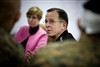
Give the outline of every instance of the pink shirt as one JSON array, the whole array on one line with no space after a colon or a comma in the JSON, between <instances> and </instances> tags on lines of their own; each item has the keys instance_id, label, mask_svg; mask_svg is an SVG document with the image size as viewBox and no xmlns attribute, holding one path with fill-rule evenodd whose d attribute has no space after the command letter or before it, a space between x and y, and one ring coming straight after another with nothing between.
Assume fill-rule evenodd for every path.
<instances>
[{"instance_id":1,"label":"pink shirt","mask_svg":"<svg viewBox=\"0 0 100 67\"><path fill-rule=\"evenodd\" d=\"M34 53L40 48L46 45L47 44L48 36L45 30L43 30L39 25L39 28L37 32L33 35L30 35L29 32L29 28L31 27L27 26L22 26L19 30L15 35L14 38L17 42L21 43L22 42L28 37L29 37L29 38L26 44L25 52L28 52L27 51L28 49L32 51ZM25 53L25 54L26 54L26 53Z\"/></svg>"}]
</instances>

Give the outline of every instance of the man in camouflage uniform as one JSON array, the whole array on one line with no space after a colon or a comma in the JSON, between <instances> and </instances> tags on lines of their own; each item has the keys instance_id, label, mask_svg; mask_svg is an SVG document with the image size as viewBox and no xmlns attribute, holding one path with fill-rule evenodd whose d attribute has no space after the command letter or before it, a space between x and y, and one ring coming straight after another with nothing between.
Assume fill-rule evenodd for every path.
<instances>
[{"instance_id":1,"label":"man in camouflage uniform","mask_svg":"<svg viewBox=\"0 0 100 67\"><path fill-rule=\"evenodd\" d=\"M13 40L12 36L8 33L10 33L10 31L17 20L19 19L20 15L20 9L19 11L20 7L20 0L0 0L0 67L4 67L8 66L9 67L29 67L28 64L27 65L24 57L24 50L22 46Z\"/></svg>"},{"instance_id":2,"label":"man in camouflage uniform","mask_svg":"<svg viewBox=\"0 0 100 67\"><path fill-rule=\"evenodd\" d=\"M100 67L100 12L99 8L96 8L100 6L100 3L90 1L85 4L84 5L84 9L83 14L81 20L78 20L78 26L81 31L81 35L80 38L78 42L69 40L65 41L61 43L51 43L38 51L34 57L34 59L33 63L35 67Z\"/></svg>"}]
</instances>

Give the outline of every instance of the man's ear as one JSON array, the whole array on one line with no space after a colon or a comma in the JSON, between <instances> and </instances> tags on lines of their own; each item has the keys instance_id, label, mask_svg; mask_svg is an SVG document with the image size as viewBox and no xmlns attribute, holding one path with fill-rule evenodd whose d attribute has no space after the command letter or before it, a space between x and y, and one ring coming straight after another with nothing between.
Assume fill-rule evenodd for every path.
<instances>
[{"instance_id":1,"label":"man's ear","mask_svg":"<svg viewBox=\"0 0 100 67\"><path fill-rule=\"evenodd\" d=\"M67 23L65 22L63 22L63 29L67 28Z\"/></svg>"},{"instance_id":2,"label":"man's ear","mask_svg":"<svg viewBox=\"0 0 100 67\"><path fill-rule=\"evenodd\" d=\"M18 12L15 17L14 23L15 21L16 23L19 19L21 15L21 14L22 13Z\"/></svg>"}]
</instances>

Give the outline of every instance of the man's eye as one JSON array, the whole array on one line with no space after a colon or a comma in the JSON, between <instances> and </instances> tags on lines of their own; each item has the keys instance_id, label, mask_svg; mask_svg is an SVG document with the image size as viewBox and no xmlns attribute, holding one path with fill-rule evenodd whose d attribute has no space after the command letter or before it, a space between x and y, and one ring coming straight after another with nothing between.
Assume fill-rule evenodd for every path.
<instances>
[{"instance_id":1,"label":"man's eye","mask_svg":"<svg viewBox=\"0 0 100 67\"><path fill-rule=\"evenodd\" d=\"M49 23L47 22L52 23L56 21L52 20L48 20L50 21L45 20L45 23Z\"/></svg>"},{"instance_id":2,"label":"man's eye","mask_svg":"<svg viewBox=\"0 0 100 67\"><path fill-rule=\"evenodd\" d=\"M47 23L46 19L45 22L46 23Z\"/></svg>"},{"instance_id":3,"label":"man's eye","mask_svg":"<svg viewBox=\"0 0 100 67\"><path fill-rule=\"evenodd\" d=\"M53 20L48 21L51 22L51 23L55 21Z\"/></svg>"}]
</instances>

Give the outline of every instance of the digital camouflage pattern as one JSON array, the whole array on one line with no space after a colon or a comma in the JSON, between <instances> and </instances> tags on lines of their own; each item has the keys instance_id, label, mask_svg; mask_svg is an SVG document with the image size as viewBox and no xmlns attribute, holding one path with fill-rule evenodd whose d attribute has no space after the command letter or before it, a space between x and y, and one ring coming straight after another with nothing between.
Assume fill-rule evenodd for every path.
<instances>
[{"instance_id":1,"label":"digital camouflage pattern","mask_svg":"<svg viewBox=\"0 0 100 67\"><path fill-rule=\"evenodd\" d=\"M57 42L59 43L51 43L44 47L39 50L34 57L34 59L33 63L35 67L100 67L100 37L99 39L95 38L91 38L93 37L89 38L88 36L82 36L79 41L79 42L68 40L61 43Z\"/></svg>"},{"instance_id":2,"label":"digital camouflage pattern","mask_svg":"<svg viewBox=\"0 0 100 67\"><path fill-rule=\"evenodd\" d=\"M0 24L0 67L7 67L5 66L12 67L29 67L28 64L27 65L24 57L24 50L22 46L13 40L12 36L10 35L8 35L10 34L6 32Z\"/></svg>"}]
</instances>

